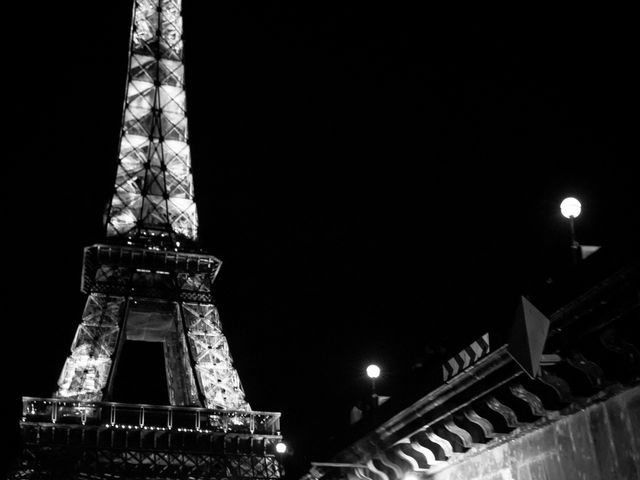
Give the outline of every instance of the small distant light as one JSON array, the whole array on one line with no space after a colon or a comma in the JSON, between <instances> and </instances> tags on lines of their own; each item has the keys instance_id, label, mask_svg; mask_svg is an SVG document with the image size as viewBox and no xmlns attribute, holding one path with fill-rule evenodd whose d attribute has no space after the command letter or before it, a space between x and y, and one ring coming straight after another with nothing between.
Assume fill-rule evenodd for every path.
<instances>
[{"instance_id":1,"label":"small distant light","mask_svg":"<svg viewBox=\"0 0 640 480\"><path fill-rule=\"evenodd\" d=\"M418 480L418 475L414 472L408 472L404 475L403 480Z\"/></svg>"},{"instance_id":2,"label":"small distant light","mask_svg":"<svg viewBox=\"0 0 640 480\"><path fill-rule=\"evenodd\" d=\"M283 442L278 442L275 447L276 451L276 452L281 454L285 453L287 449L287 445Z\"/></svg>"},{"instance_id":3,"label":"small distant light","mask_svg":"<svg viewBox=\"0 0 640 480\"><path fill-rule=\"evenodd\" d=\"M369 365L366 369L367 376L370 378L378 378L380 375L381 370L380 369L377 365L373 364Z\"/></svg>"},{"instance_id":4,"label":"small distant light","mask_svg":"<svg viewBox=\"0 0 640 480\"><path fill-rule=\"evenodd\" d=\"M581 211L581 204L576 198L572 197L568 197L563 200L560 205L561 212L563 216L567 218L572 218L570 217L576 218L580 215Z\"/></svg>"}]
</instances>

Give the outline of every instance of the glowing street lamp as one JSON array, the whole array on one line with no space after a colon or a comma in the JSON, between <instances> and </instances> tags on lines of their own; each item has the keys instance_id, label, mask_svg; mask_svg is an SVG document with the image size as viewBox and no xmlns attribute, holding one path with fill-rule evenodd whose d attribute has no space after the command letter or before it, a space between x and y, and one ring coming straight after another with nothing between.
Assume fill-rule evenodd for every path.
<instances>
[{"instance_id":1,"label":"glowing street lamp","mask_svg":"<svg viewBox=\"0 0 640 480\"><path fill-rule=\"evenodd\" d=\"M565 218L569 219L571 240L572 259L574 264L576 264L580 257L580 246L576 240L574 223L576 218L581 214L581 204L578 199L571 197L567 197L561 202L560 207L561 213Z\"/></svg>"},{"instance_id":2,"label":"glowing street lamp","mask_svg":"<svg viewBox=\"0 0 640 480\"><path fill-rule=\"evenodd\" d=\"M567 197L561 202L560 207L562 215L569 219L572 218L576 218L580 215L581 211L581 204L577 198L571 197Z\"/></svg>"},{"instance_id":3,"label":"glowing street lamp","mask_svg":"<svg viewBox=\"0 0 640 480\"><path fill-rule=\"evenodd\" d=\"M371 380L371 391L372 409L375 410L378 405L378 397L376 393L375 384L376 379L380 376L381 371L380 367L374 364L370 364L366 369L366 374Z\"/></svg>"},{"instance_id":4,"label":"glowing street lamp","mask_svg":"<svg viewBox=\"0 0 640 480\"><path fill-rule=\"evenodd\" d=\"M376 364L371 364L366 368L366 372L368 377L374 380L380 376L380 374L381 370L380 370L379 366L375 365Z\"/></svg>"},{"instance_id":5,"label":"glowing street lamp","mask_svg":"<svg viewBox=\"0 0 640 480\"><path fill-rule=\"evenodd\" d=\"M287 445L283 442L278 442L275 447L277 453L282 454L286 453L287 449Z\"/></svg>"}]
</instances>

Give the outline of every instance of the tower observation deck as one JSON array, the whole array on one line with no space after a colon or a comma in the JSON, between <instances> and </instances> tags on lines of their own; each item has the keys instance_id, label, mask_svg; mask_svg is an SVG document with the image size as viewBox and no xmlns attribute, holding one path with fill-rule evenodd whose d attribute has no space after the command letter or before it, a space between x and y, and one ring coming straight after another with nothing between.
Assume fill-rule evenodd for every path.
<instances>
[{"instance_id":1,"label":"tower observation deck","mask_svg":"<svg viewBox=\"0 0 640 480\"><path fill-rule=\"evenodd\" d=\"M134 0L127 83L120 136L118 163L113 191L105 213L105 241L85 248L81 289L87 298L82 317L58 381L58 388L51 398L24 397L21 427L23 450L20 462L9 478L68 479L159 479L280 478L283 469L274 447L280 440L279 413L252 411L245 397L212 295L212 286L222 263L216 258L197 249L198 229L187 122L183 53L181 0ZM113 387L123 346L128 340L162 343L170 405L125 404L113 401Z\"/></svg>"}]
</instances>

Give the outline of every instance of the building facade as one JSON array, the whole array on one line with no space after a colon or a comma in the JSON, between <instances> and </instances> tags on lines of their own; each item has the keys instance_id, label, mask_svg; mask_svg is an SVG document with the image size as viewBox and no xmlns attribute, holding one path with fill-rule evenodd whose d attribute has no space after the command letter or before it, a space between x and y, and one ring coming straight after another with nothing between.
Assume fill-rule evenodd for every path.
<instances>
[{"instance_id":1,"label":"building facade","mask_svg":"<svg viewBox=\"0 0 640 480\"><path fill-rule=\"evenodd\" d=\"M532 301L544 306L540 312L529 300L522 298L506 342L485 349L467 346L442 365L440 385L415 399L396 398L378 409L376 422L361 427L357 435L346 436L341 447L314 462L303 480L417 480L632 480L640 477L640 338L637 327L640 317L640 267L635 246L625 251L605 248L578 266L559 288L539 295Z\"/></svg>"}]
</instances>

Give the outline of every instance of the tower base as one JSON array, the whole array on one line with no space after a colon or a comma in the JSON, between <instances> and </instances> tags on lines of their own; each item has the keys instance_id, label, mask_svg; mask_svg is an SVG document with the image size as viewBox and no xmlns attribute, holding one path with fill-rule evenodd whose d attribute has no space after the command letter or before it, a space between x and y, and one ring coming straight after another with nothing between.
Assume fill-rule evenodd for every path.
<instances>
[{"instance_id":1,"label":"tower base","mask_svg":"<svg viewBox=\"0 0 640 480\"><path fill-rule=\"evenodd\" d=\"M182 407L169 407L108 402L82 402L24 397L21 427L22 439L22 455L19 464L10 475L9 479L83 480L122 479L184 480L205 479L279 479L283 474L283 469L274 447L281 439L279 432L279 413L235 411Z\"/></svg>"}]
</instances>

